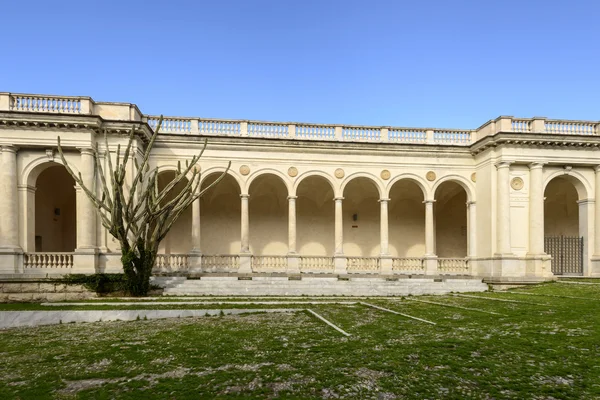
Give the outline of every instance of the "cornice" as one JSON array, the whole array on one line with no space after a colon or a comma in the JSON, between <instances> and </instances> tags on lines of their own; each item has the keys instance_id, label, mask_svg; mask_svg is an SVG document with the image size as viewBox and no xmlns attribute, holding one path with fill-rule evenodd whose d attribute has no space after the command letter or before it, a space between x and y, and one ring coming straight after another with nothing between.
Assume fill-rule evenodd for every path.
<instances>
[{"instance_id":1,"label":"cornice","mask_svg":"<svg viewBox=\"0 0 600 400\"><path fill-rule=\"evenodd\" d=\"M596 148L600 147L600 137L588 135L564 135L542 134L506 133L499 133L492 136L488 136L471 145L470 150L472 155L476 155L488 149L508 145L516 145L526 147L557 147L562 148L566 147L579 148Z\"/></svg>"}]
</instances>

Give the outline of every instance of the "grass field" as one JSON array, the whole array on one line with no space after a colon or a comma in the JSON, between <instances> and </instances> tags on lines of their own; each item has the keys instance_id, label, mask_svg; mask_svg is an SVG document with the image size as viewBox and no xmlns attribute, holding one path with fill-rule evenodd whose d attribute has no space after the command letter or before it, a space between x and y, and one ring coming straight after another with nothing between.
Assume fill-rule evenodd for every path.
<instances>
[{"instance_id":1,"label":"grass field","mask_svg":"<svg viewBox=\"0 0 600 400\"><path fill-rule=\"evenodd\" d=\"M308 306L351 335L347 338L306 311L289 314L258 314L145 321L70 324L0 331L0 399L80 398L85 399L284 398L289 399L588 399L600 398L600 286L553 283L502 293L472 294L479 297L427 296L405 299L370 299L365 302L437 323L433 325L362 305L312 305ZM1 309L50 309L42 306L5 305ZM179 308L208 308L204 305L172 305ZM75 305L60 308L83 309ZM92 304L84 308L101 309ZM424 303L413 299L444 304Z\"/></svg>"}]
</instances>

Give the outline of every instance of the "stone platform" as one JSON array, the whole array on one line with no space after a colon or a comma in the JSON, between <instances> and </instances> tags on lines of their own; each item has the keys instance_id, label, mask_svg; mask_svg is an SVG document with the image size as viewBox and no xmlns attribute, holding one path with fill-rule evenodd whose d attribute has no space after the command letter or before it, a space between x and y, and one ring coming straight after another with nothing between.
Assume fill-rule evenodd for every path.
<instances>
[{"instance_id":1,"label":"stone platform","mask_svg":"<svg viewBox=\"0 0 600 400\"><path fill-rule=\"evenodd\" d=\"M152 277L153 283L164 288L164 295L169 296L193 295L197 296L208 295L237 296L358 296L397 296L435 294L446 294L452 292L480 292L488 290L488 286L480 279L469 277L430 277L424 276L400 278L353 276L344 277L332 276L303 276L299 277L277 276L202 276L197 278L177 277Z\"/></svg>"}]
</instances>

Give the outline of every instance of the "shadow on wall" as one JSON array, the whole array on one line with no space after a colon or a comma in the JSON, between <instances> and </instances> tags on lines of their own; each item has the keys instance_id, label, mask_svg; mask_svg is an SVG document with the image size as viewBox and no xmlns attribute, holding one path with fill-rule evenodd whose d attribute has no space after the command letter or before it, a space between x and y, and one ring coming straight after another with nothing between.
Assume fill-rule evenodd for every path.
<instances>
[{"instance_id":1,"label":"shadow on wall","mask_svg":"<svg viewBox=\"0 0 600 400\"><path fill-rule=\"evenodd\" d=\"M304 179L298 186L296 203L297 213L297 250L300 255L332 256L334 252L334 227L335 223L334 208L334 193L332 187L324 178L317 176L311 176Z\"/></svg>"}]
</instances>

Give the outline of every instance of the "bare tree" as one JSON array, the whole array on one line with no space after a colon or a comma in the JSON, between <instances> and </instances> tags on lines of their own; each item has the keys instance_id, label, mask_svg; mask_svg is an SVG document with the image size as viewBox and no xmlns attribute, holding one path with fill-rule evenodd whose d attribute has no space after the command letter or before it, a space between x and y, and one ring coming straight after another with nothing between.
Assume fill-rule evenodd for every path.
<instances>
[{"instance_id":1,"label":"bare tree","mask_svg":"<svg viewBox=\"0 0 600 400\"><path fill-rule=\"evenodd\" d=\"M220 182L230 168L231 161L226 170L212 183L201 190L201 174L197 164L206 149L206 138L201 152L186 162L184 168L179 161L174 177L163 189L159 188L157 168L149 169L149 158L163 120L161 116L144 152L140 162L132 150L137 131L135 127L131 129L127 146L122 157L119 143L114 163L110 155L107 131L104 135L106 152L104 156L109 170L104 170L102 160L97 143L95 147L95 173L99 178L100 186L97 190L84 184L81 174L76 174L66 161L58 136L58 151L67 170L97 209L103 225L115 239L119 241L121 249L121 260L126 279L126 287L132 296L146 296L149 289L149 281L160 243L183 212L209 189ZM133 158L134 172L130 182L125 179L129 160ZM184 186L179 192L175 189Z\"/></svg>"}]
</instances>

